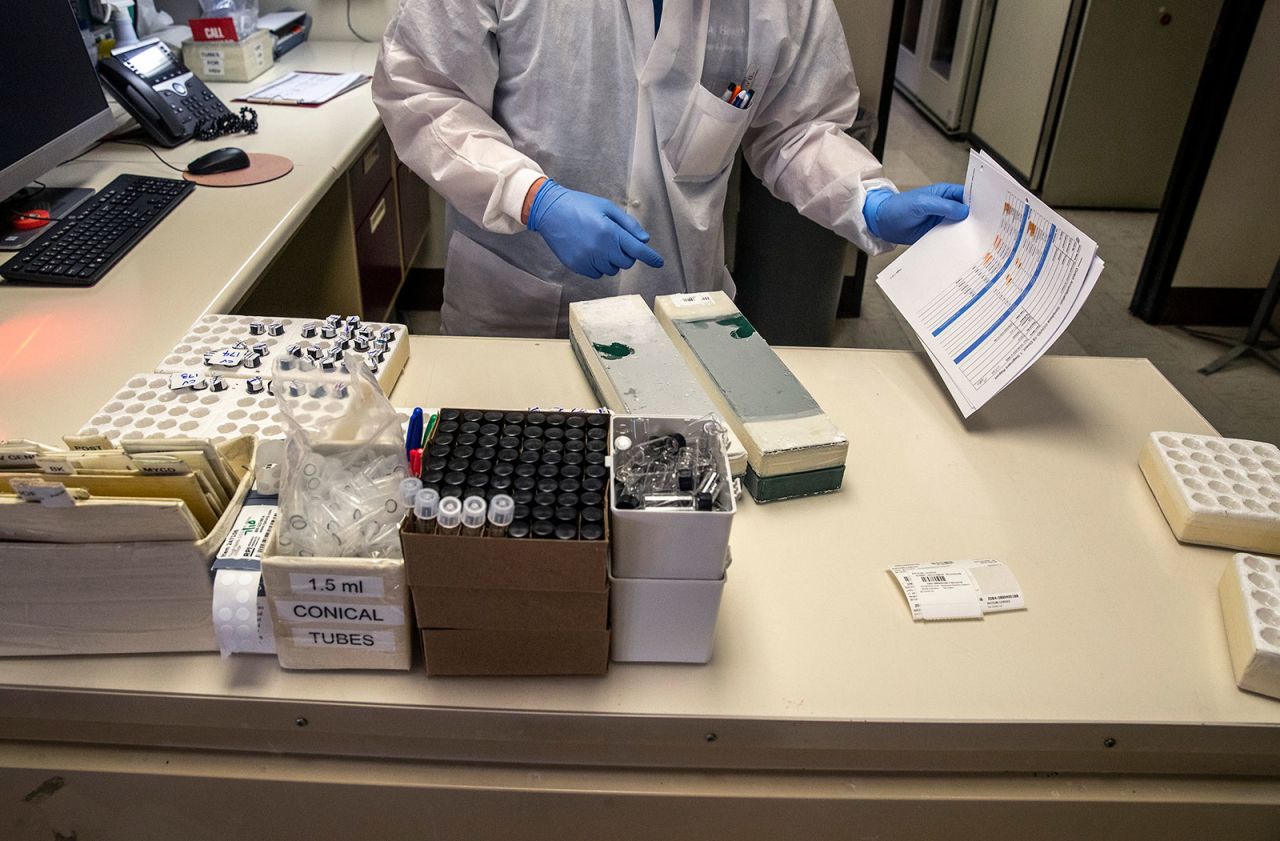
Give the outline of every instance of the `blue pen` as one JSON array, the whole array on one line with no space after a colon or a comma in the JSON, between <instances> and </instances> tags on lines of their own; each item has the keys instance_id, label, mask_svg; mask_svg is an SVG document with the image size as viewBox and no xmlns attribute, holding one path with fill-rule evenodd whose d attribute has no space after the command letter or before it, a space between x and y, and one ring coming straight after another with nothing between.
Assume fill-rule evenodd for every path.
<instances>
[{"instance_id":1,"label":"blue pen","mask_svg":"<svg viewBox=\"0 0 1280 841\"><path fill-rule=\"evenodd\" d=\"M423 434L423 410L420 408L414 408L412 412L408 423L406 439L406 457L414 449L420 448Z\"/></svg>"}]
</instances>

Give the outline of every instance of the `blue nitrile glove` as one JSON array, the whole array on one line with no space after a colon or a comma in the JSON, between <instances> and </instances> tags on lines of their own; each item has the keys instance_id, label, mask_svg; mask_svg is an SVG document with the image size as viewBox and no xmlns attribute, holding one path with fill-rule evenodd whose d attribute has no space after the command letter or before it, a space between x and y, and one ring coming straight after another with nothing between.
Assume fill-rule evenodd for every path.
<instances>
[{"instance_id":1,"label":"blue nitrile glove","mask_svg":"<svg viewBox=\"0 0 1280 841\"><path fill-rule=\"evenodd\" d=\"M553 252L564 265L576 273L595 279L605 275L614 276L621 269L631 268L638 259L655 268L664 266L663 258L646 244L651 238L639 222L615 204L601 197L567 189L548 178L536 194L529 213L528 228L541 234Z\"/></svg>"},{"instance_id":2,"label":"blue nitrile glove","mask_svg":"<svg viewBox=\"0 0 1280 841\"><path fill-rule=\"evenodd\" d=\"M963 202L963 186L958 184L939 183L901 193L895 193L887 189L878 189L868 192L864 205L863 214L871 233L878 238L900 244L913 244L941 221L960 221L968 216L968 208Z\"/></svg>"}]
</instances>

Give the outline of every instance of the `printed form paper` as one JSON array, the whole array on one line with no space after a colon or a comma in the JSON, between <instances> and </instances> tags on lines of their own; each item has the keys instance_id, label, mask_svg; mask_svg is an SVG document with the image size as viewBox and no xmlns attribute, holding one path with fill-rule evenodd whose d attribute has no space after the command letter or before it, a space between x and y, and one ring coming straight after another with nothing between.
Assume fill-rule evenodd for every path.
<instances>
[{"instance_id":1,"label":"printed form paper","mask_svg":"<svg viewBox=\"0 0 1280 841\"><path fill-rule=\"evenodd\" d=\"M985 153L971 152L964 193L971 212L963 222L938 225L877 276L877 283L916 332L964 417L970 416L1032 365L1065 331L1096 284L1104 266L1094 242L1014 180Z\"/></svg>"},{"instance_id":2,"label":"printed form paper","mask_svg":"<svg viewBox=\"0 0 1280 841\"><path fill-rule=\"evenodd\" d=\"M302 71L294 71L278 79L243 95L238 100L259 103L269 103L312 105L322 104L368 81L371 77L358 73L337 74Z\"/></svg>"}]
</instances>

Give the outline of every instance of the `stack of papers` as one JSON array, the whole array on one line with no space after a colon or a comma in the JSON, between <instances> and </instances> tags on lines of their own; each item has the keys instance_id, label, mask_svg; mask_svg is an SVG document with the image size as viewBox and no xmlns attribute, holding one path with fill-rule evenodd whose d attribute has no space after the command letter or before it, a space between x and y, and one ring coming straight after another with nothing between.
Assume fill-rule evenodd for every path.
<instances>
[{"instance_id":1,"label":"stack of papers","mask_svg":"<svg viewBox=\"0 0 1280 841\"><path fill-rule=\"evenodd\" d=\"M295 71L245 94L236 100L255 103L311 106L320 105L369 81L371 77L358 73L329 73L302 71Z\"/></svg>"},{"instance_id":2,"label":"stack of papers","mask_svg":"<svg viewBox=\"0 0 1280 841\"><path fill-rule=\"evenodd\" d=\"M1011 177L986 153L971 152L964 194L971 214L962 222L937 226L877 276L877 283L916 332L964 417L970 416L1024 372L1063 334L1092 291L1103 269L1096 242L1070 224Z\"/></svg>"}]
</instances>

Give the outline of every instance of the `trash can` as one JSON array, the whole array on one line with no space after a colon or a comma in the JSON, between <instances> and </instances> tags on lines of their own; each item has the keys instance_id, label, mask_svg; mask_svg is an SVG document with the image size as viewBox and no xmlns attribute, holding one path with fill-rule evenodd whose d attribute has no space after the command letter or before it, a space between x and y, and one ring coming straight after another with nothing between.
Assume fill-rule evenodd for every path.
<instances>
[{"instance_id":1,"label":"trash can","mask_svg":"<svg viewBox=\"0 0 1280 841\"><path fill-rule=\"evenodd\" d=\"M744 166L741 174L733 275L737 286L736 305L771 345L826 346L831 343L843 280L847 240L802 216L793 206L772 196L750 169ZM859 108L858 119L846 132L870 149L878 129L873 112Z\"/></svg>"}]
</instances>

